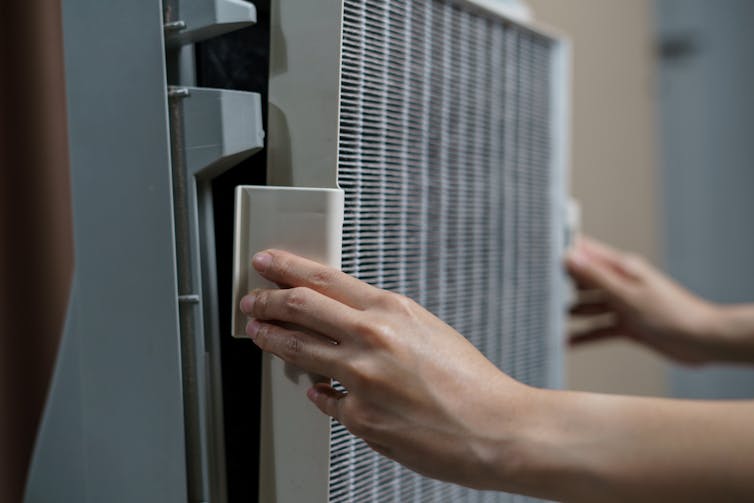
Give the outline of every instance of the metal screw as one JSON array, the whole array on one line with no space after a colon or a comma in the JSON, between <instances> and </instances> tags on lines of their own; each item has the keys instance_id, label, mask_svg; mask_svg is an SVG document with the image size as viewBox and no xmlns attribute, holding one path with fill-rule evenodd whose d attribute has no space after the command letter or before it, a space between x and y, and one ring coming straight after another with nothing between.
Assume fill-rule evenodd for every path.
<instances>
[{"instance_id":1,"label":"metal screw","mask_svg":"<svg viewBox=\"0 0 754 503\"><path fill-rule=\"evenodd\" d=\"M186 29L187 25L185 21L180 20L176 21L170 22L164 24L163 27L165 32L175 32L180 31Z\"/></svg>"},{"instance_id":2,"label":"metal screw","mask_svg":"<svg viewBox=\"0 0 754 503\"><path fill-rule=\"evenodd\" d=\"M168 86L168 98L181 98L188 97L190 94L189 89L184 87Z\"/></svg>"}]
</instances>

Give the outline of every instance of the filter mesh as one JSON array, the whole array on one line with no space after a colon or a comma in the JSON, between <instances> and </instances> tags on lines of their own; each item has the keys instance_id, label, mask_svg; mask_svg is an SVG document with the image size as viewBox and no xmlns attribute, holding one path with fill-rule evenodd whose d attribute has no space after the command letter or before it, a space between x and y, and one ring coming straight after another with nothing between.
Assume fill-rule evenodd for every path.
<instances>
[{"instance_id":1,"label":"filter mesh","mask_svg":"<svg viewBox=\"0 0 754 503\"><path fill-rule=\"evenodd\" d=\"M532 385L545 385L552 296L548 283L552 273L551 129L551 40L448 1L426 0L344 0L340 125L339 181L347 196L343 240L343 270L371 284L410 296L462 333L492 361L514 377ZM377 454L334 421L331 439L330 501L334 502L495 502L524 500L510 495L478 492L424 478Z\"/></svg>"}]
</instances>

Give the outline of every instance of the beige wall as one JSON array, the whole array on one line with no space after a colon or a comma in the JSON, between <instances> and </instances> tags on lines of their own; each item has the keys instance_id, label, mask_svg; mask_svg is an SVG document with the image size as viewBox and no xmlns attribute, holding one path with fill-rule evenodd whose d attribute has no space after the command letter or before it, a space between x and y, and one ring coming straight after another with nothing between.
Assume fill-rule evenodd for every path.
<instances>
[{"instance_id":1,"label":"beige wall","mask_svg":"<svg viewBox=\"0 0 754 503\"><path fill-rule=\"evenodd\" d=\"M537 21L552 26L568 36L572 44L572 192L582 205L582 222L584 231L617 246L639 252L656 262L659 255L658 237L660 233L655 169L652 16L652 0L528 0ZM569 351L567 362L567 384L573 389L637 394L664 395L667 390L665 363L647 351L622 341L613 341Z\"/></svg>"}]
</instances>

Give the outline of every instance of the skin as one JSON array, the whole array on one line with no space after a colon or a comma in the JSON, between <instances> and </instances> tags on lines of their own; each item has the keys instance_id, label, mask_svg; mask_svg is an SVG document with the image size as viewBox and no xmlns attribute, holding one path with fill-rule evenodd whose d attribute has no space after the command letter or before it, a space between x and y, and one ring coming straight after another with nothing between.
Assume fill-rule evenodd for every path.
<instances>
[{"instance_id":1,"label":"skin","mask_svg":"<svg viewBox=\"0 0 754 503\"><path fill-rule=\"evenodd\" d=\"M563 501L742 501L754 498L754 427L754 403L681 401L542 390L523 385L501 372L452 328L408 298L369 286L343 273L276 249L255 255L253 265L262 276L282 286L277 290L256 290L242 300L241 308L250 318L246 332L259 347L307 371L340 380L349 392L343 395L322 382L308 391L308 398L325 414L333 417L381 453L424 475L480 489L501 490ZM607 259L609 250L583 240L568 260L568 268L584 289L592 291L592 298L576 310L611 315L614 325L583 336L581 342L609 335L627 335L683 361L715 361L720 355L705 356L706 341L695 347L697 335L688 310L706 312L698 320L723 333L727 325L716 318L718 311L669 282L650 283L647 265L627 256L618 270ZM746 322L739 320L733 340L746 340ZM687 353L681 349L685 333L694 349ZM658 290L657 297L645 302L646 293ZM662 341L664 333L671 334L672 344ZM754 339L754 322L749 333Z\"/></svg>"},{"instance_id":2,"label":"skin","mask_svg":"<svg viewBox=\"0 0 754 503\"><path fill-rule=\"evenodd\" d=\"M713 304L692 294L653 267L641 257L621 252L584 236L567 259L568 271L580 287L580 300L571 310L575 316L607 317L608 321L591 330L571 337L571 343L575 345L615 337L625 337L645 345L669 358L684 364L700 364L716 362L754 363L754 305L724 306Z\"/></svg>"}]
</instances>

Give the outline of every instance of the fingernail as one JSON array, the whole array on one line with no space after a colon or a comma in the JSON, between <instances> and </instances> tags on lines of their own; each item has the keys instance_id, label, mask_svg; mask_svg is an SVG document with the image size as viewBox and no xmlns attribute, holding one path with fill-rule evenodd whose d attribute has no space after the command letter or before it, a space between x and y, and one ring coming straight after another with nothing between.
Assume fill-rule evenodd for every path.
<instances>
[{"instance_id":1,"label":"fingernail","mask_svg":"<svg viewBox=\"0 0 754 503\"><path fill-rule=\"evenodd\" d=\"M243 297L240 303L240 309L244 314L248 314L252 313L254 305L256 298L254 294Z\"/></svg>"},{"instance_id":2,"label":"fingernail","mask_svg":"<svg viewBox=\"0 0 754 503\"><path fill-rule=\"evenodd\" d=\"M260 325L260 324L257 320L253 319L247 323L246 328L246 334L253 339L255 338L259 329Z\"/></svg>"},{"instance_id":3,"label":"fingernail","mask_svg":"<svg viewBox=\"0 0 754 503\"><path fill-rule=\"evenodd\" d=\"M269 253L263 252L255 254L252 260L252 264L257 271L263 272L267 270L272 261L272 257Z\"/></svg>"}]
</instances>

